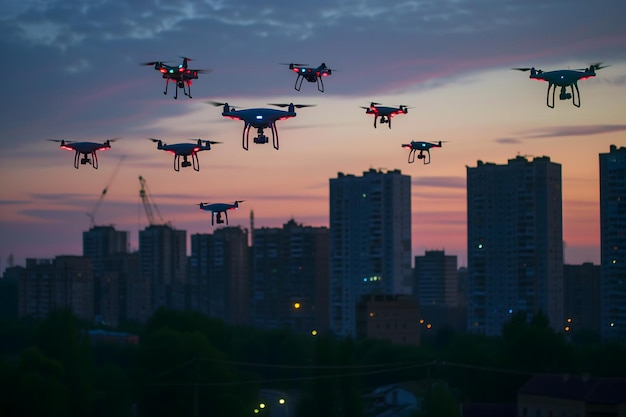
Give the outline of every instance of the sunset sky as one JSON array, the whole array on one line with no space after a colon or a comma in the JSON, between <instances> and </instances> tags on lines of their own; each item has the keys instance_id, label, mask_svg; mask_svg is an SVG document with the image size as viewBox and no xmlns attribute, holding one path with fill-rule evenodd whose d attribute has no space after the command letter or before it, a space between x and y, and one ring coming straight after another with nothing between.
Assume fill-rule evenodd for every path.
<instances>
[{"instance_id":1,"label":"sunset sky","mask_svg":"<svg viewBox=\"0 0 626 417\"><path fill-rule=\"evenodd\" d=\"M196 203L246 201L229 215L230 225L249 227L250 210L254 211L255 227L279 227L292 218L305 225L328 226L329 179L340 173L359 175L369 169L399 169L412 177L413 254L436 248L458 256L458 266L466 265L466 166L476 166L478 160L502 164L518 155L545 156L562 165L565 263L599 262L598 154L608 152L611 144L626 147L626 2L619 0L584 1L580 0L443 0L382 2L366 0L299 2L219 1L25 0L0 4L0 39L4 72L2 90L0 176L0 272L12 253L17 265L27 259L82 253L82 232L90 227L89 216L105 187L109 189L95 217L96 223L130 231L131 249L138 249L138 231L148 226L139 196L139 175L144 177L163 218L188 233L213 233L209 213L199 210ZM205 103L210 100L226 102L239 108L263 107L270 103L316 104L296 111L298 117L278 122L281 149L251 143L247 152L240 147L243 123L221 117L222 109ZM545 106L547 84L528 79L528 74L510 68L532 66L547 70L584 68L597 61L610 65L592 78L579 83L582 107L558 99L554 110ZM193 58L191 67L213 70L192 84L193 99L162 93L165 83L155 69L138 64L148 61L179 62L182 55ZM173 144L193 137L224 142L200 154L200 172L187 168L175 173L172 155L156 149L149 136ZM119 137L110 150L99 153L99 169L73 167L73 155L46 138L96 142ZM319 65L322 61L335 71L325 79L325 94L305 81L300 92L293 90L296 75L280 62ZM394 118L392 130L383 125L374 130L372 117L360 108L372 102L410 106L408 114ZM407 163L407 151L400 146L413 140L447 141L441 149L431 150L432 164Z\"/></svg>"}]
</instances>

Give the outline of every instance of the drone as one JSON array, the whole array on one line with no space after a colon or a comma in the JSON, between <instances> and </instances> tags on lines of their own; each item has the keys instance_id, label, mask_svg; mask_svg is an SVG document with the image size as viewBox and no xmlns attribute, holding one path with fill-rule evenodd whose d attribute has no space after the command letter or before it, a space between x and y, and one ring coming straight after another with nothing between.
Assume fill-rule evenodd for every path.
<instances>
[{"instance_id":1,"label":"drone","mask_svg":"<svg viewBox=\"0 0 626 417\"><path fill-rule=\"evenodd\" d=\"M47 140L60 143L60 148L66 150L75 151L74 166L77 170L81 164L82 165L91 164L94 169L98 169L98 160L96 152L110 149L111 147L110 143L115 141L118 139L109 139L102 143L90 142L79 142L62 140L52 139Z\"/></svg>"},{"instance_id":2,"label":"drone","mask_svg":"<svg viewBox=\"0 0 626 417\"><path fill-rule=\"evenodd\" d=\"M232 203L202 203L202 202L198 204L201 210L210 211L211 213L211 224L214 225L215 223L219 224L223 224L222 214L224 214L226 219L226 225L228 225L228 210L234 210L238 209L240 203L244 202L246 200L237 200Z\"/></svg>"},{"instance_id":3,"label":"drone","mask_svg":"<svg viewBox=\"0 0 626 417\"><path fill-rule=\"evenodd\" d=\"M512 68L515 70L524 71L530 71L530 79L534 79L549 82L547 92L546 103L549 108L554 108L555 104L555 93L557 86L561 88L559 98L561 100L567 100L572 99L572 104L577 107L581 106L580 98L580 94L577 82L583 80L596 76L595 71L607 67L602 65L602 63L595 63L584 69L544 71L533 68ZM567 87L571 87L571 93L567 93ZM550 90L552 90L552 94L550 97Z\"/></svg>"},{"instance_id":4,"label":"drone","mask_svg":"<svg viewBox=\"0 0 626 417\"><path fill-rule=\"evenodd\" d=\"M279 149L279 141L276 123L279 120L283 120L297 116L294 108L300 108L311 107L315 105L295 104L291 103L287 104L268 104L279 107L287 107L289 110L281 110L269 108L256 108L237 110L233 107L230 107L228 103L212 102L208 102L216 106L223 106L222 116L237 120L244 120L244 125L242 135L242 145L243 149L248 150L250 131L251 127L257 128L257 136L253 138L253 142L257 144L264 144L269 142L268 137L264 135L264 129L269 128L272 134L273 147L277 150Z\"/></svg>"},{"instance_id":5,"label":"drone","mask_svg":"<svg viewBox=\"0 0 626 417\"><path fill-rule=\"evenodd\" d=\"M154 69L160 72L166 81L164 95L166 95L168 90L168 85L170 81L175 82L176 88L174 99L177 99L178 95L178 89L183 89L184 94L190 98L192 98L190 88L193 80L198 79L199 74L211 72L210 70L200 69L188 69L188 63L191 59L183 56L183 61L181 65L173 66L167 65L165 62L157 61L143 63L143 65L150 66L154 66Z\"/></svg>"},{"instance_id":6,"label":"drone","mask_svg":"<svg viewBox=\"0 0 626 417\"><path fill-rule=\"evenodd\" d=\"M332 74L332 70L327 67L325 63L321 63L321 65L317 67L309 67L308 64L298 64L290 63L281 65L288 65L290 69L298 74L294 87L299 92L304 79L311 83L317 82L318 91L324 92L323 78Z\"/></svg>"},{"instance_id":7,"label":"drone","mask_svg":"<svg viewBox=\"0 0 626 417\"><path fill-rule=\"evenodd\" d=\"M217 144L222 142L211 141L207 140L203 144L201 139L192 139L195 143L179 143L168 145L162 142L162 140L152 138L148 138L153 142L157 143L157 149L166 151L174 155L174 170L178 172L181 166L184 168L192 166L195 171L199 171L199 161L197 153L206 150L210 150L212 144ZM181 155L184 158L181 165L180 159ZM190 156L192 161L187 161Z\"/></svg>"},{"instance_id":8,"label":"drone","mask_svg":"<svg viewBox=\"0 0 626 417\"><path fill-rule=\"evenodd\" d=\"M430 164L430 149L434 147L442 147L442 141L436 142L413 141L409 144L402 144L402 147L410 150L408 158L408 163L413 163L415 160L417 150L418 151L417 158L418 160L422 159L424 164Z\"/></svg>"},{"instance_id":9,"label":"drone","mask_svg":"<svg viewBox=\"0 0 626 417\"><path fill-rule=\"evenodd\" d=\"M379 103L371 102L369 107L360 107L366 110L366 114L374 114L374 128L378 127L377 126L377 120L380 116L380 123L387 123L389 128L391 128L391 119L395 116L399 114L404 114L408 113L409 107L405 105L401 105L394 107L380 106Z\"/></svg>"}]
</instances>

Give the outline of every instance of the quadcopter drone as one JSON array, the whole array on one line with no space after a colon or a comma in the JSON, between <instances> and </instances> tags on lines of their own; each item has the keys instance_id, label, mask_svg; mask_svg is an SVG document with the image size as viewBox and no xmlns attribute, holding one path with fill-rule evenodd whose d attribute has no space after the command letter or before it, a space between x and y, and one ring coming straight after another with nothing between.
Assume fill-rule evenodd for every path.
<instances>
[{"instance_id":1,"label":"quadcopter drone","mask_svg":"<svg viewBox=\"0 0 626 417\"><path fill-rule=\"evenodd\" d=\"M424 164L430 164L430 149L434 147L442 147L442 141L437 142L411 141L411 144L402 144L402 147L410 150L408 158L408 163L413 163L415 160L416 152L419 151L417 155L418 160L422 159Z\"/></svg>"},{"instance_id":2,"label":"quadcopter drone","mask_svg":"<svg viewBox=\"0 0 626 417\"><path fill-rule=\"evenodd\" d=\"M602 65L602 63L595 63L584 69L566 70L543 71L539 69L531 68L512 68L515 70L524 71L530 71L529 78L549 82L547 92L546 103L549 108L554 108L555 102L555 93L557 86L561 88L559 98L561 100L567 100L572 99L572 104L577 107L580 107L580 94L577 82L583 80L596 76L595 71L607 67ZM567 93L567 87L571 87L571 93ZM552 96L549 95L552 88Z\"/></svg>"},{"instance_id":3,"label":"quadcopter drone","mask_svg":"<svg viewBox=\"0 0 626 417\"><path fill-rule=\"evenodd\" d=\"M290 63L281 65L288 65L290 69L298 74L294 87L299 92L304 79L311 83L317 83L318 92L324 92L323 78L332 74L332 70L323 63L317 67L308 67L308 64L298 64Z\"/></svg>"},{"instance_id":4,"label":"quadcopter drone","mask_svg":"<svg viewBox=\"0 0 626 417\"><path fill-rule=\"evenodd\" d=\"M226 225L228 225L228 210L234 210L238 209L239 204L246 200L238 200L231 204L229 203L202 203L202 202L198 204L201 210L210 211L211 213L211 224L214 225L215 223L219 224L223 224L222 214L224 214L226 219Z\"/></svg>"},{"instance_id":5,"label":"quadcopter drone","mask_svg":"<svg viewBox=\"0 0 626 417\"><path fill-rule=\"evenodd\" d=\"M199 171L199 161L197 153L206 150L210 150L212 144L217 144L222 142L211 141L207 140L203 144L201 139L191 139L196 143L179 143L168 145L162 142L162 140L152 138L148 138L153 142L157 143L157 149L166 151L174 155L174 170L178 172L181 166L180 157L183 157L182 167L184 168L192 166L195 171ZM188 157L191 157L192 162L188 162Z\"/></svg>"},{"instance_id":6,"label":"quadcopter drone","mask_svg":"<svg viewBox=\"0 0 626 417\"><path fill-rule=\"evenodd\" d=\"M242 135L242 145L243 149L248 150L250 131L251 127L257 128L257 136L253 138L253 142L259 144L269 143L268 137L264 135L264 129L269 128L272 134L273 147L277 150L279 149L279 141L276 123L279 120L284 120L296 116L295 108L311 107L315 105L293 104L294 103L285 104L268 104L279 107L287 107L288 111L269 108L256 108L237 110L226 103L214 102L208 102L216 106L223 106L222 116L237 120L244 120L244 125Z\"/></svg>"},{"instance_id":7,"label":"quadcopter drone","mask_svg":"<svg viewBox=\"0 0 626 417\"><path fill-rule=\"evenodd\" d=\"M184 94L190 98L192 98L190 88L193 80L198 79L199 74L211 72L210 70L200 69L188 69L188 63L191 59L183 56L183 63L177 66L170 66L163 62L157 61L143 63L143 65L150 66L154 66L155 70L159 71L166 80L165 90L162 94L166 95L168 90L168 85L170 81L175 82L176 88L174 99L177 99L178 95L178 88L183 89Z\"/></svg>"},{"instance_id":8,"label":"quadcopter drone","mask_svg":"<svg viewBox=\"0 0 626 417\"><path fill-rule=\"evenodd\" d=\"M409 107L405 105L401 105L394 107L380 106L379 103L371 102L369 107L360 107L366 110L366 114L374 114L374 128L378 127L377 126L377 120L380 116L380 123L382 124L387 123L389 128L391 128L391 119L395 116L399 114L404 114L408 113Z\"/></svg>"},{"instance_id":9,"label":"quadcopter drone","mask_svg":"<svg viewBox=\"0 0 626 417\"><path fill-rule=\"evenodd\" d=\"M89 142L79 142L51 139L47 140L60 143L60 148L66 150L75 151L74 166L77 170L81 164L82 165L91 164L94 169L98 169L98 160L96 152L110 149L111 147L110 143L115 141L118 139L111 139L107 140L103 143Z\"/></svg>"}]
</instances>

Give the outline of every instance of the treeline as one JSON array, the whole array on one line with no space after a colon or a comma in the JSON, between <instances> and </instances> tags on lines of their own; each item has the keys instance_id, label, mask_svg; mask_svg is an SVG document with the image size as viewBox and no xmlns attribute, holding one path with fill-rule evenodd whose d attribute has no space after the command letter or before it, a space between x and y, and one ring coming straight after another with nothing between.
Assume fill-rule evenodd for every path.
<instances>
[{"instance_id":1,"label":"treeline","mask_svg":"<svg viewBox=\"0 0 626 417\"><path fill-rule=\"evenodd\" d=\"M94 326L78 319L68 311L57 311L41 321L22 320L0 322L0 378L3 415L12 416L209 416L250 417L259 400L258 389L267 388L299 394L297 404L290 404L290 415L298 417L361 417L365 406L363 396L377 386L408 381L420 389L425 402L422 415L455 416L460 402L515 402L517 389L534 373L590 374L596 376L626 376L626 348L620 344L574 343L550 329L544 316L536 316L529 324L524 316L515 316L504 327L502 337L495 338L455 333L449 329L424 335L422 347L395 346L382 341L352 340L230 326L196 313L160 310L144 325L126 324L115 330L139 334L139 343L135 345L92 343L88 331Z\"/></svg>"}]
</instances>

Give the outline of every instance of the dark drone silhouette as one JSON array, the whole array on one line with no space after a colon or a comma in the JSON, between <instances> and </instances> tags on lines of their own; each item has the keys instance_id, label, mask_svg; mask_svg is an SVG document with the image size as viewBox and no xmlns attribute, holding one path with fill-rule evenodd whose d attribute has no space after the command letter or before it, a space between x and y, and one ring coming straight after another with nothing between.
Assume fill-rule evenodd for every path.
<instances>
[{"instance_id":1,"label":"dark drone silhouette","mask_svg":"<svg viewBox=\"0 0 626 417\"><path fill-rule=\"evenodd\" d=\"M102 143L92 142L81 142L52 139L47 140L60 143L60 148L63 149L73 151L75 152L74 162L74 166L77 170L81 164L82 165L91 164L94 169L98 169L98 160L96 152L110 149L111 147L110 143L115 141L118 139L108 139Z\"/></svg>"},{"instance_id":2,"label":"dark drone silhouette","mask_svg":"<svg viewBox=\"0 0 626 417\"><path fill-rule=\"evenodd\" d=\"M166 95L168 90L168 85L170 81L175 83L176 89L174 99L177 99L178 95L178 88L182 89L185 95L192 99L190 88L194 79L198 79L199 74L207 73L211 71L206 69L188 69L188 63L191 59L183 56L183 60L182 64L175 66L168 65L164 62L158 61L146 62L142 65L150 66L154 66L155 70L159 71L166 81L164 94Z\"/></svg>"},{"instance_id":3,"label":"dark drone silhouette","mask_svg":"<svg viewBox=\"0 0 626 417\"><path fill-rule=\"evenodd\" d=\"M332 74L332 70L324 63L322 63L317 67L309 67L308 64L300 64L290 63L281 65L288 65L290 70L291 70L298 74L294 87L296 91L300 91L303 80L306 80L311 83L317 83L318 92L324 92L323 78Z\"/></svg>"},{"instance_id":4,"label":"dark drone silhouette","mask_svg":"<svg viewBox=\"0 0 626 417\"><path fill-rule=\"evenodd\" d=\"M434 147L442 147L442 141L434 142L414 141L409 144L402 144L402 147L410 150L408 157L408 163L412 163L415 161L416 153L419 151L417 155L417 160L423 160L424 164L430 164L430 149Z\"/></svg>"},{"instance_id":5,"label":"dark drone silhouette","mask_svg":"<svg viewBox=\"0 0 626 417\"><path fill-rule=\"evenodd\" d=\"M580 94L578 86L578 81L587 79L596 76L596 70L608 67L601 64L603 63L595 63L584 69L544 71L539 69L531 68L513 68L514 70L523 71L530 71L530 79L545 81L549 83L548 85L546 103L549 108L554 108L555 104L555 93L557 86L561 88L559 98L561 100L565 100L572 99L572 104L577 107L580 107ZM567 87L571 87L571 93L567 93ZM552 95L549 94L552 89Z\"/></svg>"},{"instance_id":6,"label":"dark drone silhouette","mask_svg":"<svg viewBox=\"0 0 626 417\"><path fill-rule=\"evenodd\" d=\"M193 142L185 142L168 145L162 142L162 140L153 138L148 138L153 142L157 143L157 149L166 151L174 155L174 171L180 171L181 165L184 169L186 167L193 166L194 171L199 171L199 161L197 153L203 151L211 149L211 145L221 143L220 142L198 139L192 139ZM192 162L188 162L188 157L191 157ZM183 158L182 164L180 160L181 155Z\"/></svg>"},{"instance_id":7,"label":"dark drone silhouette","mask_svg":"<svg viewBox=\"0 0 626 417\"><path fill-rule=\"evenodd\" d=\"M225 222L222 218L222 214L224 214L226 219L226 225L228 225L228 211L238 209L240 203L244 202L246 200L238 200L232 203L198 203L199 208L202 210L211 212L211 224L214 225L215 223L222 224Z\"/></svg>"},{"instance_id":8,"label":"dark drone silhouette","mask_svg":"<svg viewBox=\"0 0 626 417\"><path fill-rule=\"evenodd\" d=\"M391 119L395 116L399 114L404 114L408 113L409 106L404 105L400 105L396 107L380 106L381 103L371 102L369 107L360 107L366 110L366 114L374 114L374 128L378 127L377 126L377 121L380 116L380 123L382 124L387 123L389 128L391 128Z\"/></svg>"}]
</instances>

